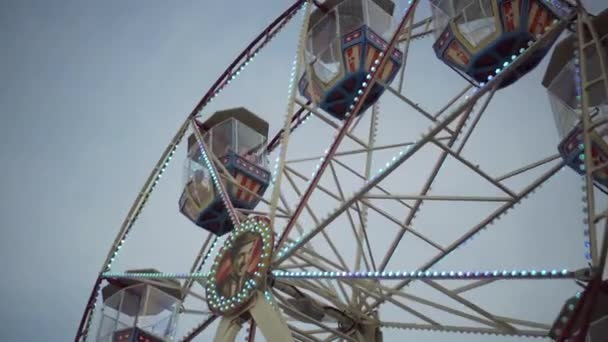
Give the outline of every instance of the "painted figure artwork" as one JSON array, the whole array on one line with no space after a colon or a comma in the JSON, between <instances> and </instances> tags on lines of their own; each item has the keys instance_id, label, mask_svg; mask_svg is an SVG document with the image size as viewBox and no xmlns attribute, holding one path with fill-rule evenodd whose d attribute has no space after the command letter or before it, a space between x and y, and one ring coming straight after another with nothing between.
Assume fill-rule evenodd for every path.
<instances>
[{"instance_id":1,"label":"painted figure artwork","mask_svg":"<svg viewBox=\"0 0 608 342\"><path fill-rule=\"evenodd\" d=\"M262 241L259 235L251 232L247 232L238 237L234 242L230 250L226 251L225 255L220 263L217 276L217 286L220 294L226 298L232 297L239 293L244 288L246 283L259 268L258 263L260 262L262 250Z\"/></svg>"}]
</instances>

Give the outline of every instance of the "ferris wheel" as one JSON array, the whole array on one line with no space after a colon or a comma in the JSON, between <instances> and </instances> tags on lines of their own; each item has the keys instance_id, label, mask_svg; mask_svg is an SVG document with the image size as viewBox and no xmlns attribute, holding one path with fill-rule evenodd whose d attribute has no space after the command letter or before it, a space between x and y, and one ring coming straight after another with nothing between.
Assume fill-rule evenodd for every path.
<instances>
[{"instance_id":1,"label":"ferris wheel","mask_svg":"<svg viewBox=\"0 0 608 342\"><path fill-rule=\"evenodd\" d=\"M608 10L592 16L579 2L556 0L429 0L430 14L423 17L423 1L359 0L296 1L256 37L226 69L190 113L161 156L130 209L96 279L76 335L76 341L190 341L213 328L214 341L233 341L244 331L249 342L259 333L268 341L383 341L392 330L405 339L411 331L435 332L449 340L456 334L481 334L485 336L544 337L560 341L606 341L608 334L608 282L605 271L608 247L606 196L608 184ZM137 219L180 145L185 152L184 179L175 213L187 219L193 228L205 231L205 239L189 270L168 274L149 267L118 272L112 268ZM534 259L514 269L480 262L454 269L448 261L517 213L533 207L524 219L536 226L538 217L554 217L557 238L561 211L571 198L582 204L578 244L586 248L575 268L536 268ZM275 133L261 115L239 104L210 113L207 108L284 28L302 18L289 86L285 120ZM547 100L514 97L511 90L530 78L533 84L547 93L559 140L551 141L553 126L531 138L551 143L528 148L517 142L527 138L515 135L505 119L495 118L490 132L484 121L501 97L515 108L517 103ZM548 283L571 283L573 292L553 300L558 307L540 312L542 321L499 314L468 295L477 291L503 298L505 307L522 299L508 290L523 282L543 296ZM579 174L582 192L563 195L564 206L540 209L533 206L538 190L561 175L569 177ZM408 69L416 62L441 64L446 83L461 85L450 97L433 83L408 85ZM412 46L428 42L436 62L415 59ZM201 318L183 334L178 334L183 315L195 313ZM542 257L549 248L546 240L531 243ZM541 79L533 77L542 61L548 62ZM419 284L441 296L442 300L415 287ZM490 248L501 254L501 241L493 241ZM520 259L516 251L498 260ZM531 226L516 232L534 235ZM412 96L427 93L419 103ZM522 302L532 310L539 304Z\"/></svg>"}]
</instances>

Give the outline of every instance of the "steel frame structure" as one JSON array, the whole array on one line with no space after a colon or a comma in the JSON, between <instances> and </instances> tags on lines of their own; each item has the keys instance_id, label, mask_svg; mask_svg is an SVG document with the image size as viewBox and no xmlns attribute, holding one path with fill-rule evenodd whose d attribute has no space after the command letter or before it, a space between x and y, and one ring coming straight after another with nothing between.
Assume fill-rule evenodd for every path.
<instances>
[{"instance_id":1,"label":"steel frame structure","mask_svg":"<svg viewBox=\"0 0 608 342\"><path fill-rule=\"evenodd\" d=\"M403 88L410 43L431 35L432 18L415 21L415 10L421 0L412 0L402 17L385 51L375 63L377 70L381 70L394 48L400 44L404 52L401 72L395 87L384 84L388 91L383 97L393 96L431 126L418 140L379 146L376 131L380 114L379 103L374 105L365 116L357 114L378 75L371 72L346 120L337 123L311 104L298 98L294 89L297 75L306 67L301 59L309 13L316 2L299 0L272 22L230 65L205 94L189 115L167 147L139 193L121 227L95 282L76 335L76 341L87 340L102 281L107 278L130 277L154 285L157 278L182 279L180 289L190 298L200 300L203 310L184 309L183 314L198 314L205 317L181 339L189 342L219 318L204 310L205 298L194 284L205 283L204 265L222 239L208 235L187 274L129 274L112 272L112 265L141 211L172 157L180 141L189 129L194 130L202 152L210 156L209 167L217 177L240 187L219 162L209 155L194 120L214 97L233 80L256 55L302 8L306 8L292 75L284 125L274 138L269 140L267 151L278 155L274 170L272 190L261 200L266 210L244 211L225 203L235 222L250 213L269 215L277 234L277 243L268 288L263 297L283 312L297 315L300 324L287 323L295 341L374 340L370 331L377 329L411 329L432 331L542 337L548 334L549 324L497 316L464 297L463 293L499 281L578 279L578 273L571 270L455 271L433 271L432 267L526 198L557 173L564 165L558 155L552 154L501 175L494 175L467 158L464 148L496 92L497 84L523 62L547 39L563 30L574 21L578 24L580 56L591 43L600 46L599 36L593 34L591 42L585 41L582 32L584 25L593 32L586 10L579 3L572 16L554 24L534 43L479 89L467 86L435 113L431 113L408 97ZM415 219L423 204L432 201L449 201L491 203L500 205L448 245L442 245L425 235L424 230L416 227ZM451 195L432 194L431 189L447 159L456 161L501 192L498 196ZM593 183L593 168L589 149L585 149L585 219L590 238L591 270L604 269L608 247L608 233L600 244L597 228L606 218L606 210L598 210ZM412 159L430 146L440 152L418 193L395 193L382 183L386 178L398 172ZM318 119L336 134L327 150L311 157L287 159L291 134L300 134L300 126L310 118ZM389 263L404 237L411 235L437 252L432 258L410 271L388 270ZM381 217L397 228L397 233L382 255L371 247L369 216ZM590 146L589 133L592 128L587 102L589 83L603 82L608 95L607 61L602 61L603 77L599 80L586 80L585 58L581 58L581 99L585 146ZM339 217L346 222L355 243L355 256L350 264L328 233L337 223ZM410 293L405 289L412 281L419 281L466 307L468 313ZM471 326L446 325L413 308L410 302L471 321ZM381 319L378 313L383 304L390 304L425 323L394 322ZM318 193L337 202L338 206L322 218L312 204L313 193ZM543 168L543 172L521 189L514 189L505 183L510 178ZM378 152L403 147L377 174L372 174L372 165ZM361 181L361 185L348 194L337 170L347 173ZM397 217L375 201L389 200L404 210L405 216ZM294 304L295 298L322 310L321 320ZM312 176L307 178L297 166L313 159L319 162ZM361 155L363 172L358 170L338 157ZM439 280L469 280L466 285L447 288ZM369 120L367 137L362 137L354 130L361 122ZM255 340L256 322L250 321L247 341ZM289 204L288 191L299 197L294 208ZM305 227L300 219L306 214L313 225ZM327 244L323 252L312 241L322 241ZM347 140L358 147L340 149ZM322 184L321 179L330 181L335 189ZM228 198L219 182L220 194Z\"/></svg>"}]
</instances>

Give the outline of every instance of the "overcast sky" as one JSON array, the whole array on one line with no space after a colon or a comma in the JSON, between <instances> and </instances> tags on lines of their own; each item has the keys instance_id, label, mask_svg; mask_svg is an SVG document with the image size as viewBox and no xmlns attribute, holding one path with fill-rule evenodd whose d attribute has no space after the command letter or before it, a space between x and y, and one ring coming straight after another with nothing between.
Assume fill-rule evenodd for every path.
<instances>
[{"instance_id":1,"label":"overcast sky","mask_svg":"<svg viewBox=\"0 0 608 342\"><path fill-rule=\"evenodd\" d=\"M201 95L244 46L291 2L287 0L258 1L158 0L99 1L67 0L46 1L0 0L0 111L0 154L6 163L0 182L2 205L0 209L0 257L3 273L0 283L0 338L4 341L67 341L72 339L92 285L118 229L136 195L160 154ZM441 264L444 269L578 267L584 266L580 180L571 170L562 170L543 190L518 207L513 219L500 220L497 226L510 227L482 235L452 260ZM472 139L470 154L496 176L555 152L558 139L545 91L540 84L545 62L530 75L499 93ZM116 270L151 266L168 272L187 272L205 234L176 212L182 179L183 144L120 257ZM240 106L248 107L270 122L272 133L283 124L290 67L293 60L300 21L298 16L207 111ZM429 39L413 44L406 83L407 94L431 111L440 109L465 83L434 57ZM537 299L537 311L529 318L549 323L575 287L570 283L546 287L536 284L480 290L477 298L499 313L526 317L529 310L519 305ZM475 207L429 207L419 222L427 233L445 246L487 212ZM429 124L393 99L383 106L381 141L385 143L416 140ZM328 146L331 131L322 123L313 121L293 140L290 155L318 155ZM394 183L406 189L398 193L414 193L427 176L436 155L429 152L428 161L424 158ZM411 269L434 255L412 239L412 246L400 248L400 255L388 268ZM418 341L468 340L472 337L411 332L411 338ZM447 192L466 194L457 178L467 175L456 170L441 184ZM379 251L385 250L396 230L387 233L379 228L373 238ZM384 318L390 321L405 320L396 310L387 309ZM386 331L385 341L396 341L404 332ZM456 231L457 220L471 214L471 219ZM376 169L393 155L394 151L378 158ZM603 0L586 1L595 13ZM519 189L527 180L512 183ZM425 2L421 15L429 12ZM477 336L475 341L491 340ZM505 337L495 341L513 341Z\"/></svg>"}]
</instances>

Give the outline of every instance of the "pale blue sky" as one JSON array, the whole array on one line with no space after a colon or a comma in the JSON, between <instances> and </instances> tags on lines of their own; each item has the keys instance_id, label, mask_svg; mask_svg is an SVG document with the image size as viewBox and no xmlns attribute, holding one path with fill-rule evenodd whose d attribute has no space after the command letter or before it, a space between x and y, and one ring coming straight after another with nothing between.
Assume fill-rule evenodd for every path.
<instances>
[{"instance_id":1,"label":"pale blue sky","mask_svg":"<svg viewBox=\"0 0 608 342\"><path fill-rule=\"evenodd\" d=\"M244 46L291 2L287 0L257 1L160 0L96 1L59 0L54 1L0 0L0 110L0 153L6 164L0 183L3 205L0 210L0 258L3 272L1 285L0 338L4 341L65 341L72 340L90 288L122 220L150 170L184 118L212 82ZM442 262L443 268L506 267L578 267L583 266L579 178L565 169L548 186L518 218L501 220L500 224L514 228L480 236L479 241L452 261ZM488 158L480 164L497 174L555 152L557 137L544 90L540 84L544 63L529 76L500 93L492 105L493 115L480 123L480 133L471 139L471 154ZM176 212L181 180L181 151L140 221L142 228L133 232L116 269L153 266L171 272L186 271L205 235ZM270 122L272 133L283 123L290 66L294 57L299 16L250 66L234 84L208 110L246 105ZM416 44L408 66L408 94L431 109L438 109L464 82L433 57L430 39ZM424 127L402 122L407 113L388 100L382 122L389 127L381 137L384 142L417 139ZM318 154L326 148L329 139L316 139L324 124L314 123L293 141L293 155ZM445 244L458 234L444 227L460 214L451 207L448 221L443 213L426 218L428 234ZM548 308L534 315L548 323L562 302L574 288L568 285L547 292L541 298ZM482 291L479 299L515 315L527 313L516 305L523 297L505 298ZM405 250L399 259L408 269L429 258L420 250L414 253ZM409 336L418 341L439 341L450 336L414 332ZM412 179L425 177L432 163L418 169L407 175ZM386 332L385 341L393 341L404 332ZM373 234L379 245L393 235ZM446 187L457 193L459 184L448 179ZM599 10L601 0L587 1L594 11ZM534 219L540 212L549 213L544 221ZM386 319L396 321L401 317L391 313ZM524 287L521 292L534 293ZM512 341L498 338L491 341Z\"/></svg>"}]
</instances>

